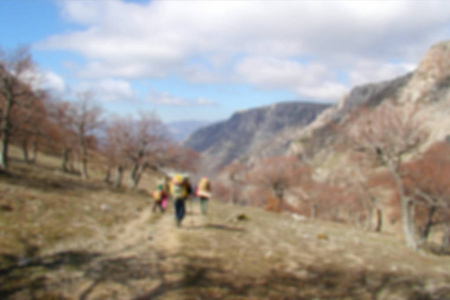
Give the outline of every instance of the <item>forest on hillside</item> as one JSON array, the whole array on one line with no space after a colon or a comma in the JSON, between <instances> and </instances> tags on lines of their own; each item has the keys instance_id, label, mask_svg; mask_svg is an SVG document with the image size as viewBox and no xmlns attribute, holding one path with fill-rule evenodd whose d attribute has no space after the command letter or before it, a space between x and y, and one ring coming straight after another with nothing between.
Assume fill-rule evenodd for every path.
<instances>
[{"instance_id":1,"label":"forest on hillside","mask_svg":"<svg viewBox=\"0 0 450 300\"><path fill-rule=\"evenodd\" d=\"M190 170L195 166L197 155L194 151L183 148L171 139L167 126L162 122L156 112L141 112L137 118L106 115L103 109L95 100L95 95L89 91L78 92L76 99L60 99L50 91L41 89L39 76L29 50L24 46L11 51L2 53L0 60L0 119L1 125L0 170L8 171L8 149L11 144L21 148L24 161L31 163L36 161L39 152L50 154L60 158L62 172L77 173L85 179L89 178L88 165L104 173L104 179L116 188L122 185L124 171L129 170L133 188L137 188L143 173L147 170L158 171L163 168L170 168Z\"/></svg>"}]
</instances>

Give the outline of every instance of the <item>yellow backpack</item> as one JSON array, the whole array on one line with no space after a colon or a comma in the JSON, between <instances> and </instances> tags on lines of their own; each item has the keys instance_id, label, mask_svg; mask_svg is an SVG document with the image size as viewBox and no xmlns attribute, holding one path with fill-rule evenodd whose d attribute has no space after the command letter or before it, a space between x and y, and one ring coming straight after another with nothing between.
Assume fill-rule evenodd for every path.
<instances>
[{"instance_id":1,"label":"yellow backpack","mask_svg":"<svg viewBox=\"0 0 450 300\"><path fill-rule=\"evenodd\" d=\"M162 199L162 195L161 190L157 190L153 192L152 195L153 199L157 202L161 201Z\"/></svg>"},{"instance_id":2,"label":"yellow backpack","mask_svg":"<svg viewBox=\"0 0 450 300\"><path fill-rule=\"evenodd\" d=\"M198 184L198 190L201 191L205 191L210 192L210 183L208 179L209 178L204 177L202 178L201 179Z\"/></svg>"},{"instance_id":3,"label":"yellow backpack","mask_svg":"<svg viewBox=\"0 0 450 300\"><path fill-rule=\"evenodd\" d=\"M185 181L183 176L181 175L175 175L172 180L170 184L170 193L173 198L174 199L178 199L187 197L187 190Z\"/></svg>"}]
</instances>

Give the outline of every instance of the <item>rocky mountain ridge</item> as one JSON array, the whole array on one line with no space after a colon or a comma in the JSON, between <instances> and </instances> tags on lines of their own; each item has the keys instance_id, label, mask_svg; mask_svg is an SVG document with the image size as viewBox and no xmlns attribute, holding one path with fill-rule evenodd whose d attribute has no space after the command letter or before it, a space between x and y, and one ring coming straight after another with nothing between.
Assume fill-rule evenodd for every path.
<instances>
[{"instance_id":1,"label":"rocky mountain ridge","mask_svg":"<svg viewBox=\"0 0 450 300\"><path fill-rule=\"evenodd\" d=\"M270 142L283 132L285 133L290 130L297 130L309 124L325 109L330 106L327 104L321 104L297 102L285 102L259 108L252 109L235 113L231 118L225 121L202 128L193 133L184 143L184 145L197 151L203 153L206 169L211 170L216 170L236 159L243 160L248 160L250 156L262 149L270 149L267 154L277 154L277 152L285 152L287 145L280 144L280 140L275 143ZM273 148L268 147L270 144L275 144Z\"/></svg>"},{"instance_id":2,"label":"rocky mountain ridge","mask_svg":"<svg viewBox=\"0 0 450 300\"><path fill-rule=\"evenodd\" d=\"M426 144L428 145L446 138L450 133L450 40L433 45L426 53L415 71L392 80L364 85L353 88L349 94L343 97L338 104L327 109L313 122L301 130L295 139L290 144L288 154L298 155L307 149L319 149L323 152L338 139L335 125L343 122L359 107L363 106L376 109L377 106L384 102L389 102L399 105L416 105L423 125L430 134Z\"/></svg>"},{"instance_id":3,"label":"rocky mountain ridge","mask_svg":"<svg viewBox=\"0 0 450 300\"><path fill-rule=\"evenodd\" d=\"M417 104L420 117L429 133L428 144L445 139L450 133L450 53L450 40L434 44L426 53L414 71L394 79L376 83L371 83L355 87L335 105L325 105L309 103L304 104L297 102L283 103L236 113L229 120L211 125L195 132L186 140L185 145L203 154L205 158L205 164L209 170L214 170L236 159L248 162L255 158L276 155L301 155L306 151L314 152L319 161L323 161L322 157L333 148L339 137L336 131L336 125L346 122L357 109L363 106L374 109L384 102L390 102L398 105Z\"/></svg>"}]
</instances>

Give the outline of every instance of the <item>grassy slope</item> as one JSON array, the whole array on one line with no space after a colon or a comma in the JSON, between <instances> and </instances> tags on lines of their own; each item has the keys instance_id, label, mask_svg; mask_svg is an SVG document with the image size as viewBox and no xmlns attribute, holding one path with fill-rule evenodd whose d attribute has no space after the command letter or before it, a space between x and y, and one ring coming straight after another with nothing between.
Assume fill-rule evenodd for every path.
<instances>
[{"instance_id":1,"label":"grassy slope","mask_svg":"<svg viewBox=\"0 0 450 300\"><path fill-rule=\"evenodd\" d=\"M111 191L100 181L83 182L75 176L63 174L56 170L57 162L45 157L39 167L24 164L17 160L13 162L12 176L0 175L0 204L12 207L12 211L0 210L0 299L15 299L450 299L450 258L415 253L405 248L401 238L393 235L369 233L340 224L295 219L288 215L278 215L251 208L233 206L212 202L209 218L199 215L197 206L188 205L189 213L181 228L174 227L173 210L163 215L150 213L146 195L122 191ZM236 221L237 214L245 214L250 220Z\"/></svg>"},{"instance_id":2,"label":"grassy slope","mask_svg":"<svg viewBox=\"0 0 450 300\"><path fill-rule=\"evenodd\" d=\"M12 147L10 165L10 170L8 174L0 173L0 295L7 295L12 291L23 288L32 282L32 278L20 275L20 269L13 270L13 266L23 266L32 265L40 259L47 258L48 264L56 266L60 261L64 260L64 253L72 251L101 251L105 244L116 237L116 233L111 229L128 222L140 214L144 207L149 206L149 197L141 192L126 192L122 190L111 190L99 178L95 178L95 170L91 171L93 179L84 182L77 175L65 174L59 171L59 159L40 154L37 165L24 163L20 158L20 152ZM17 276L10 277L12 270Z\"/></svg>"}]
</instances>

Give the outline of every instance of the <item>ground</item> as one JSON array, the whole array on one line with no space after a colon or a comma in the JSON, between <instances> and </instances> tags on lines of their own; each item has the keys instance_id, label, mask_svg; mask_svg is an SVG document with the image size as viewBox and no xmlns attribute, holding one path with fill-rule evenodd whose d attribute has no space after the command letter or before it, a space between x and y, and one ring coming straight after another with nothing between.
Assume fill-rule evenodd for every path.
<instances>
[{"instance_id":1,"label":"ground","mask_svg":"<svg viewBox=\"0 0 450 300\"><path fill-rule=\"evenodd\" d=\"M55 187L51 177L41 178L42 172L31 176L32 167L17 164L27 170L28 178L3 174L0 183L0 203L3 208L0 212L1 235L0 262L0 299L228 299L450 299L450 257L412 251L406 248L400 235L369 232L346 225L306 219L295 215L271 213L255 208L237 206L211 201L208 216L200 214L199 203L191 201L187 202L188 213L180 228L176 226L172 206L166 213L152 212L148 196L141 193L110 190L100 183L82 183L69 176Z\"/></svg>"}]
</instances>

